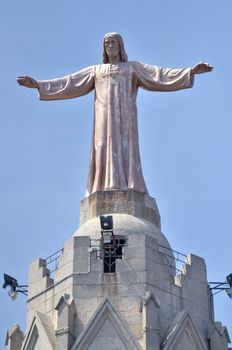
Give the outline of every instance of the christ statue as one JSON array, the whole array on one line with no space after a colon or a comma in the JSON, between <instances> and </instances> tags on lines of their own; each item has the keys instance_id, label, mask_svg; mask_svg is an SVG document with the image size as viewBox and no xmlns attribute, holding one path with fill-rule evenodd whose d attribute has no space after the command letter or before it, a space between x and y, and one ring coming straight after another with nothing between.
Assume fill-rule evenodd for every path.
<instances>
[{"instance_id":1,"label":"christ statue","mask_svg":"<svg viewBox=\"0 0 232 350\"><path fill-rule=\"evenodd\" d=\"M175 91L193 87L194 75L211 71L213 67L207 63L198 63L194 67L181 69L162 68L152 65L134 61L128 61L122 37L117 33L106 33L103 42L103 55L102 64L94 65L64 77L51 80L38 81L28 76L18 77L17 82L25 87L38 89L40 100L59 100L80 97L95 89L94 119L93 133L87 189L87 196L97 191L108 191L132 189L144 193L148 193L142 172L139 149L137 115L136 100L138 88L142 88L151 91Z\"/></svg>"}]
</instances>

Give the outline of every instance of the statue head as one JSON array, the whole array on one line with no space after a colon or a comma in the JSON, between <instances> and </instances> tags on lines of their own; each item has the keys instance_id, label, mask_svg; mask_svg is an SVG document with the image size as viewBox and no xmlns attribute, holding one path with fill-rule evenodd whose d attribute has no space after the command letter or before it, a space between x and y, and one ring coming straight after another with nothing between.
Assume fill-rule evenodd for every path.
<instances>
[{"instance_id":1,"label":"statue head","mask_svg":"<svg viewBox=\"0 0 232 350\"><path fill-rule=\"evenodd\" d=\"M104 63L108 63L109 61L108 55L106 50L106 46L105 43L107 39L115 39L117 42L116 49L119 48L119 53L120 61L123 62L127 62L127 55L125 51L124 46L123 40L120 34L113 32L109 32L111 33L107 33L104 37L103 46L103 55L102 62Z\"/></svg>"}]
</instances>

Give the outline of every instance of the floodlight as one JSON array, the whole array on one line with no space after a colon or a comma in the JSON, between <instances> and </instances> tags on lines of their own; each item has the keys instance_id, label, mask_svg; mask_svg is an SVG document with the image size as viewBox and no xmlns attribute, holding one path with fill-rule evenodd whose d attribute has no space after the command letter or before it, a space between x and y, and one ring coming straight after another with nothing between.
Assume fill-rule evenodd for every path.
<instances>
[{"instance_id":1,"label":"floodlight","mask_svg":"<svg viewBox=\"0 0 232 350\"><path fill-rule=\"evenodd\" d=\"M100 216L101 229L104 231L108 231L113 230L113 217L111 216L104 215L106 216Z\"/></svg>"},{"instance_id":2,"label":"floodlight","mask_svg":"<svg viewBox=\"0 0 232 350\"><path fill-rule=\"evenodd\" d=\"M4 282L3 286L4 290L7 286L10 286L15 292L17 285L18 287L18 283L17 280L13 277L12 277L9 275L4 273Z\"/></svg>"},{"instance_id":3,"label":"floodlight","mask_svg":"<svg viewBox=\"0 0 232 350\"><path fill-rule=\"evenodd\" d=\"M8 287L9 287L8 294L11 299L14 300L17 298L18 294L19 293L23 293L21 294L27 295L27 285L19 285L16 279L13 277L9 275L4 273L4 283L2 287L5 289Z\"/></svg>"},{"instance_id":4,"label":"floodlight","mask_svg":"<svg viewBox=\"0 0 232 350\"><path fill-rule=\"evenodd\" d=\"M230 286L232 289L232 273L230 274L226 277L227 282Z\"/></svg>"}]
</instances>

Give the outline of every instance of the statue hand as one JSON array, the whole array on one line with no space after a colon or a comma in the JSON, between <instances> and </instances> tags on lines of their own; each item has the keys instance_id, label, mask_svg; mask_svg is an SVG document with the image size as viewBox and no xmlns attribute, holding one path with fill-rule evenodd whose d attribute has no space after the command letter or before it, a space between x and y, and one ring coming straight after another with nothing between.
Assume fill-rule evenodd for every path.
<instances>
[{"instance_id":1,"label":"statue hand","mask_svg":"<svg viewBox=\"0 0 232 350\"><path fill-rule=\"evenodd\" d=\"M213 66L205 62L202 62L197 64L192 68L191 69L191 74L200 74L212 71L213 70Z\"/></svg>"},{"instance_id":2,"label":"statue hand","mask_svg":"<svg viewBox=\"0 0 232 350\"><path fill-rule=\"evenodd\" d=\"M21 76L17 78L17 83L20 85L25 86L29 88L39 88L38 82L34 79L28 76Z\"/></svg>"}]
</instances>

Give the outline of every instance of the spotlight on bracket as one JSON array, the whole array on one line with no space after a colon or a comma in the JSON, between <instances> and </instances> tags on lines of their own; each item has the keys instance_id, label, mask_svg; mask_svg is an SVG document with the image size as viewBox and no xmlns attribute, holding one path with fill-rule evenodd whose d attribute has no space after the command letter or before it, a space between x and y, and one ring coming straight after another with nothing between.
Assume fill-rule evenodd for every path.
<instances>
[{"instance_id":1,"label":"spotlight on bracket","mask_svg":"<svg viewBox=\"0 0 232 350\"><path fill-rule=\"evenodd\" d=\"M209 287L212 293L212 295L214 295L221 292L222 291L226 291L227 295L232 299L232 273L230 273L226 278L226 282L209 282Z\"/></svg>"},{"instance_id":2,"label":"spotlight on bracket","mask_svg":"<svg viewBox=\"0 0 232 350\"><path fill-rule=\"evenodd\" d=\"M5 290L8 286L9 287L8 294L11 299L14 300L17 298L18 294L18 292L16 290L17 286L18 288L18 283L16 279L13 277L9 275L4 273L4 282L3 287Z\"/></svg>"},{"instance_id":3,"label":"spotlight on bracket","mask_svg":"<svg viewBox=\"0 0 232 350\"><path fill-rule=\"evenodd\" d=\"M25 295L27 295L27 289L24 289L28 287L27 285L19 285L16 279L13 277L9 275L4 273L4 283L2 287L5 289L8 287L9 287L8 294L11 299L14 300L17 298L19 292Z\"/></svg>"}]
</instances>

